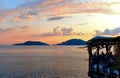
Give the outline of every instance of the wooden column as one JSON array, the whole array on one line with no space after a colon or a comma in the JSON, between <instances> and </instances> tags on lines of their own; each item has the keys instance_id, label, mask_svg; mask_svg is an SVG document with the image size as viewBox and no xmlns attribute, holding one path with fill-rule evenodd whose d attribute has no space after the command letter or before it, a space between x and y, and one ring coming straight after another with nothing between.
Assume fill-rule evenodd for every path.
<instances>
[{"instance_id":1,"label":"wooden column","mask_svg":"<svg viewBox=\"0 0 120 78\"><path fill-rule=\"evenodd\" d=\"M90 63L92 55L92 44L90 42L88 45L88 49L89 59L89 63L88 76L92 77L91 76L91 72L90 67L91 69L91 63Z\"/></svg>"},{"instance_id":2,"label":"wooden column","mask_svg":"<svg viewBox=\"0 0 120 78\"><path fill-rule=\"evenodd\" d=\"M97 48L97 78L99 78L99 70L100 72L99 67L99 59L98 59L100 46L99 45L98 43Z\"/></svg>"}]
</instances>

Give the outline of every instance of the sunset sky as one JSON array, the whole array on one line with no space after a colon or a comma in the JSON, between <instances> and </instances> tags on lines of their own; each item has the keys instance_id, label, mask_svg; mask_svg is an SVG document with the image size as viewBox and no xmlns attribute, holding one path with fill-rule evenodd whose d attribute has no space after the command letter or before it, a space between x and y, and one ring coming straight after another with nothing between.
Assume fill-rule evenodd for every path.
<instances>
[{"instance_id":1,"label":"sunset sky","mask_svg":"<svg viewBox=\"0 0 120 78\"><path fill-rule=\"evenodd\" d=\"M119 36L120 34L120 0L0 0L0 44L10 44L27 41L28 40L45 42L49 44L54 44L62 42L72 38L87 40L93 37L98 35L109 36Z\"/></svg>"}]
</instances>

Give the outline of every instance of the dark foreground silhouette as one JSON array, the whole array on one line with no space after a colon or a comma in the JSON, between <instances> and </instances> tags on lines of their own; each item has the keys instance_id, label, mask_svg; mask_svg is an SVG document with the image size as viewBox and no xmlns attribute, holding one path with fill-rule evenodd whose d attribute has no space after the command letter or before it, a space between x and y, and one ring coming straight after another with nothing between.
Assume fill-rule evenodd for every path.
<instances>
[{"instance_id":1,"label":"dark foreground silhouette","mask_svg":"<svg viewBox=\"0 0 120 78\"><path fill-rule=\"evenodd\" d=\"M88 76L92 78L120 78L120 60L119 62L120 58L120 37L108 38L103 38L99 37L101 38L95 38L88 41L87 44L89 56L89 67ZM113 53L112 46L115 49Z\"/></svg>"}]
</instances>

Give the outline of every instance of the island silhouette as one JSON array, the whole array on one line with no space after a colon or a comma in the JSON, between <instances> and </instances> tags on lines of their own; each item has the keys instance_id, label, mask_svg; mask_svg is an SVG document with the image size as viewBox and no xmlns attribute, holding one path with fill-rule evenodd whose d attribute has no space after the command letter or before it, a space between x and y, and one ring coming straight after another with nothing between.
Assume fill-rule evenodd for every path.
<instances>
[{"instance_id":1,"label":"island silhouette","mask_svg":"<svg viewBox=\"0 0 120 78\"><path fill-rule=\"evenodd\" d=\"M62 42L58 44L55 45L86 45L86 42L84 40L80 39L71 39L64 42Z\"/></svg>"},{"instance_id":2,"label":"island silhouette","mask_svg":"<svg viewBox=\"0 0 120 78\"><path fill-rule=\"evenodd\" d=\"M62 43L54 44L57 45L86 45L86 42L88 42L81 39L69 39L69 40L61 42ZM16 43L12 45L49 45L49 44L39 41L26 41L22 43ZM104 39L109 38L111 37L100 36L96 36L88 40L89 42L89 40L100 39L103 38L101 39L106 38Z\"/></svg>"},{"instance_id":3,"label":"island silhouette","mask_svg":"<svg viewBox=\"0 0 120 78\"><path fill-rule=\"evenodd\" d=\"M48 45L48 44L43 42L37 41L27 41L23 43L18 43L12 45Z\"/></svg>"}]
</instances>

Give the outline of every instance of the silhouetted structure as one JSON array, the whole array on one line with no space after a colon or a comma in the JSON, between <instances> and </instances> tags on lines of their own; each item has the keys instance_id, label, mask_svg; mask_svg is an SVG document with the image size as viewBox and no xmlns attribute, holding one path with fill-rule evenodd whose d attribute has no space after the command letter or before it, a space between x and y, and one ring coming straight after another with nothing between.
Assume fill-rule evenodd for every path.
<instances>
[{"instance_id":1,"label":"silhouetted structure","mask_svg":"<svg viewBox=\"0 0 120 78\"><path fill-rule=\"evenodd\" d=\"M120 60L120 44L119 46L120 41L120 37L115 37L113 38L102 38L98 39L100 38L89 40L87 43L88 47L89 61L89 65L88 76L92 78L120 78L120 73L119 69L120 65L120 61L117 60ZM111 49L112 49L112 46L115 50L115 55L113 55L114 53ZM115 65L118 64L118 67ZM119 52L119 56L118 54Z\"/></svg>"}]
</instances>

